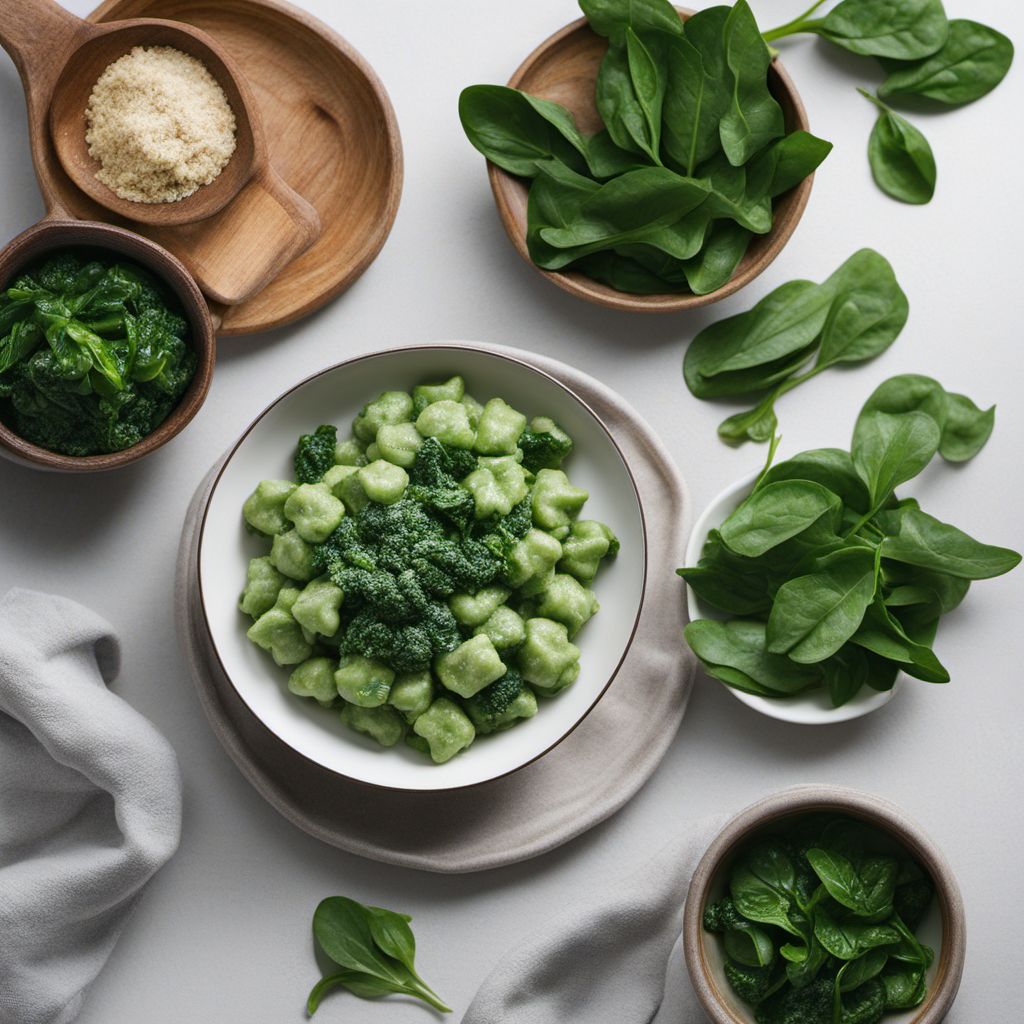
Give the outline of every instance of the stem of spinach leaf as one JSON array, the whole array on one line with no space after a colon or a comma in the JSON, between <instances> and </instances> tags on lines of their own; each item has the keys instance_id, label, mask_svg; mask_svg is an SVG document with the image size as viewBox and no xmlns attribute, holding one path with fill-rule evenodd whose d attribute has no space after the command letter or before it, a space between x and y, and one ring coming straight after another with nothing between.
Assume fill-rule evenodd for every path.
<instances>
[{"instance_id":1,"label":"stem of spinach leaf","mask_svg":"<svg viewBox=\"0 0 1024 1024\"><path fill-rule=\"evenodd\" d=\"M823 19L811 19L810 15L820 7L827 0L816 0L808 10L791 21L776 28L763 33L763 37L767 43L791 35L803 32L814 31L817 26L821 24Z\"/></svg>"}]
</instances>

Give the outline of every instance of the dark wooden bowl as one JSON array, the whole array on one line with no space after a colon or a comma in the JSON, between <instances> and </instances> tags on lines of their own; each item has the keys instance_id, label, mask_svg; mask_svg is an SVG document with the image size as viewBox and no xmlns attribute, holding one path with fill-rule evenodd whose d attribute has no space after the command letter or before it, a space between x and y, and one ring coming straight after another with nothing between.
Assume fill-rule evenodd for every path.
<instances>
[{"instance_id":1,"label":"dark wooden bowl","mask_svg":"<svg viewBox=\"0 0 1024 1024\"><path fill-rule=\"evenodd\" d=\"M158 245L125 229L101 223L47 219L30 228L11 241L0 253L0 287L5 287L17 272L50 250L73 247L86 247L105 250L122 255L142 265L165 283L178 300L191 329L190 344L197 356L197 368L187 390L166 420L138 444L118 452L80 457L59 454L26 441L0 419L0 455L21 464L61 472L91 472L119 468L134 462L159 448L182 430L193 418L205 400L212 379L216 350L215 328L207 305L195 282L181 263Z\"/></svg>"},{"instance_id":2,"label":"dark wooden bowl","mask_svg":"<svg viewBox=\"0 0 1024 1024\"><path fill-rule=\"evenodd\" d=\"M617 290L571 270L554 272L542 270L531 261L526 242L528 182L488 163L488 173L493 194L505 230L521 257L558 287L578 297L609 308L637 312L673 312L701 307L721 300L747 285L771 264L789 240L806 207L813 181L813 174L773 202L773 228L767 234L755 236L732 278L718 290L704 295L669 293L657 295L634 295ZM538 46L521 64L507 85L561 104L573 113L582 132L590 135L604 128L594 104L594 88L599 67L607 48L607 41L590 29L584 17L562 28ZM808 128L807 113L789 76L776 58L769 71L768 86L783 109L786 133ZM685 19L694 12L679 8L681 18Z\"/></svg>"}]
</instances>

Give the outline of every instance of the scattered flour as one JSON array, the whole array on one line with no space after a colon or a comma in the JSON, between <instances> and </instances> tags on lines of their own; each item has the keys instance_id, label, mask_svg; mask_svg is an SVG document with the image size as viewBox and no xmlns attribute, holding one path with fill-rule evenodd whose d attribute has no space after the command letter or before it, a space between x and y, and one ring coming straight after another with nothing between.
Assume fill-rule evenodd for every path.
<instances>
[{"instance_id":1,"label":"scattered flour","mask_svg":"<svg viewBox=\"0 0 1024 1024\"><path fill-rule=\"evenodd\" d=\"M102 165L96 177L123 199L145 203L171 202L185 198L220 175L235 150L236 120L223 90L201 61L172 47L136 47L106 68L93 88L86 111L88 152Z\"/></svg>"}]
</instances>

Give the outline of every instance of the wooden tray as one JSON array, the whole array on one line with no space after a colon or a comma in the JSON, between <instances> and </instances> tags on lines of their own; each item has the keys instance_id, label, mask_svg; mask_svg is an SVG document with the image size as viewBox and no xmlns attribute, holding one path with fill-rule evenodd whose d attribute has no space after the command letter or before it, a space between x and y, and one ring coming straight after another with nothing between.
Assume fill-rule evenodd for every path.
<instances>
[{"instance_id":1,"label":"wooden tray","mask_svg":"<svg viewBox=\"0 0 1024 1024\"><path fill-rule=\"evenodd\" d=\"M208 32L229 52L244 72L255 95L275 168L286 182L317 209L322 226L319 239L258 294L237 306L214 308L222 320L220 335L247 334L280 326L307 315L350 286L378 254L388 236L398 209L403 177L401 141L394 112L384 88L369 65L344 39L312 16L280 0L105 0L88 18L95 23L142 16L182 21ZM209 222L159 230L126 221L129 227L171 249L188 265L188 249ZM110 220L108 215L79 192L61 172L59 201L78 218Z\"/></svg>"}]
</instances>

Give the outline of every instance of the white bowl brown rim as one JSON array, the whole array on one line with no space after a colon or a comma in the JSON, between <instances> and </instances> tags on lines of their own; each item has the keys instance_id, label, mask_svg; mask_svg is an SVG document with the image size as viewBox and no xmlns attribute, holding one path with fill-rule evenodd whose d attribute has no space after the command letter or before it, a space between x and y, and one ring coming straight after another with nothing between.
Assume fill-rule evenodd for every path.
<instances>
[{"instance_id":1,"label":"white bowl brown rim","mask_svg":"<svg viewBox=\"0 0 1024 1024\"><path fill-rule=\"evenodd\" d=\"M244 430L223 459L211 484L202 509L194 558L201 623L217 666L253 719L299 757L317 769L358 785L404 793L454 793L487 785L512 775L547 755L576 730L598 705L616 678L632 647L647 598L648 566L648 534L643 502L635 477L623 452L611 431L592 407L558 378L523 359L483 346L462 342L437 342L428 344L399 346L342 360L306 377L285 391L261 411ZM209 508L218 484L233 456L264 417L283 401L311 382L329 373L369 360L421 352L425 350L454 352L467 351L485 355L522 367L554 384L588 413L605 434L617 454L630 481L637 503L642 541L642 570L640 598L625 648L600 691L589 706L561 737L539 753L513 768L480 781L440 789L412 789L352 778L314 760L273 732L248 703L228 672L217 648L206 610L201 558Z\"/></svg>"},{"instance_id":2,"label":"white bowl brown rim","mask_svg":"<svg viewBox=\"0 0 1024 1024\"><path fill-rule=\"evenodd\" d=\"M730 1010L720 991L719 982L707 959L704 942L713 938L703 931L702 920L707 898L720 869L724 868L732 854L758 830L784 818L824 811L839 812L864 821L890 835L920 863L933 882L942 922L942 939L934 976L923 1004L907 1019L910 1024L940 1024L954 1003L960 984L966 955L966 921L962 895L950 865L933 840L896 805L883 798L849 788L824 784L792 787L758 800L729 821L710 845L693 873L684 908L682 933L685 963L697 996L713 1024L747 1024Z\"/></svg>"}]
</instances>

